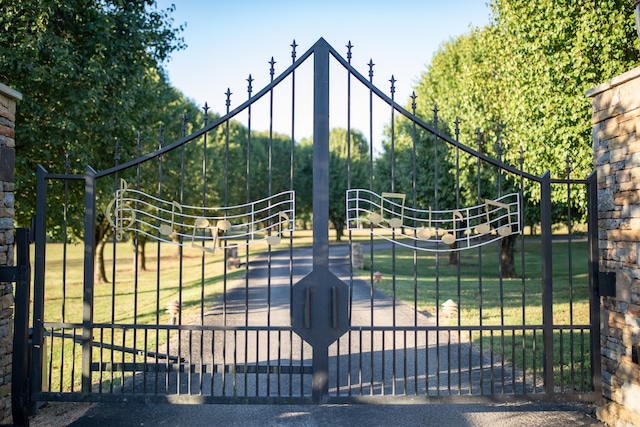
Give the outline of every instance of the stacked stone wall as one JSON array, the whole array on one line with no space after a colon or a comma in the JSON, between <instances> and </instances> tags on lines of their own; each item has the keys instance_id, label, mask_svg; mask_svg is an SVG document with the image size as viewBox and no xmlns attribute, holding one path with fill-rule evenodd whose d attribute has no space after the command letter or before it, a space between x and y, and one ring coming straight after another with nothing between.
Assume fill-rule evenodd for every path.
<instances>
[{"instance_id":1,"label":"stacked stone wall","mask_svg":"<svg viewBox=\"0 0 640 427\"><path fill-rule=\"evenodd\" d=\"M588 91L586 95L592 98L592 112L594 163L598 176L598 190L599 262L601 271L615 273L615 295L601 297L601 332L603 400L598 409L598 417L613 426L640 426L640 365L633 355L640 347L640 224L640 68L636 68Z\"/></svg>"},{"instance_id":2,"label":"stacked stone wall","mask_svg":"<svg viewBox=\"0 0 640 427\"><path fill-rule=\"evenodd\" d=\"M14 266L14 228L15 206L15 181L14 176L15 154L15 124L16 102L21 99L21 94L0 83L0 266ZM11 410L11 391L13 340L13 314L14 300L13 287L11 283L0 283L0 424L12 423Z\"/></svg>"}]
</instances>

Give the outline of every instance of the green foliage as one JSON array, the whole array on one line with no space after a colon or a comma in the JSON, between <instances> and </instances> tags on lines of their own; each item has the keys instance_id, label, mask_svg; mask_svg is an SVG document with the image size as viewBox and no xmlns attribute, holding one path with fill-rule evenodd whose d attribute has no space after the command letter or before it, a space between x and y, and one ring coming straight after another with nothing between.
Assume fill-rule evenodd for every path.
<instances>
[{"instance_id":1,"label":"green foliage","mask_svg":"<svg viewBox=\"0 0 640 427\"><path fill-rule=\"evenodd\" d=\"M585 97L586 90L638 65L637 35L634 26L633 10L628 1L614 1L582 2L541 0L533 2L495 0L492 5L495 20L493 26L487 30L501 60L497 65L499 85L503 87L504 121L508 136L506 140L510 147L521 145L526 149L525 168L532 173L540 175L549 168L553 176L565 177L565 156L571 156L574 177L585 177L592 169L591 128L591 115L590 100Z\"/></svg>"},{"instance_id":2,"label":"green foliage","mask_svg":"<svg viewBox=\"0 0 640 427\"><path fill-rule=\"evenodd\" d=\"M584 178L592 171L590 100L585 97L585 91L638 65L639 60L632 8L626 0L611 0L598 2L495 0L491 2L492 22L484 28L473 28L469 33L445 42L435 55L416 88L416 113L424 119L431 119L434 104L438 106L441 127L450 134L455 120L459 119L459 141L490 156L497 157L497 140L501 141L503 161L519 167L521 148L523 152L524 170L538 176L549 170L554 178L567 177L566 160L570 156L571 178ZM461 189L476 188L477 170L471 157L462 155L459 159ZM492 169L481 173L481 191L495 192L497 174ZM572 198L572 208L583 214L586 210L586 194L582 190ZM525 198L536 204L540 196L537 185L524 188ZM562 202L565 195L560 187L553 194L553 201ZM473 192L465 195L463 190L462 201L482 196ZM409 135L408 128L399 126L399 135ZM454 150L449 150L449 162L453 165Z\"/></svg>"},{"instance_id":3,"label":"green foliage","mask_svg":"<svg viewBox=\"0 0 640 427\"><path fill-rule=\"evenodd\" d=\"M69 171L83 173L86 164L99 171L113 165L113 148L117 139L122 143L123 155L133 155L136 143L124 144L136 140L136 130L142 125L160 122L157 106L162 105L159 95L169 87L159 67L173 51L184 46L178 35L181 29L172 27L171 9L160 11L151 0L126 1L66 0L5 0L0 18L0 80L24 94L16 116L16 168L17 186L23 194L35 194L35 165L41 164L52 173L62 172L66 150L71 152ZM18 224L25 225L34 214L35 197L20 199L16 214ZM61 223L62 209L51 209L51 223ZM73 212L69 218L82 218L82 212ZM76 223L72 231L81 234L80 225ZM83 195L78 192L70 195L77 200Z\"/></svg>"},{"instance_id":4,"label":"green foliage","mask_svg":"<svg viewBox=\"0 0 640 427\"><path fill-rule=\"evenodd\" d=\"M329 143L329 220L336 231L336 240L340 241L344 231L346 216L346 203L345 196L348 188L369 188L369 147L367 141L362 132L353 129L348 133L346 129L338 128L330 129ZM313 171L313 140L304 138L296 148L296 172L294 181L296 193L296 209L304 218L310 216L312 211L313 189L312 181Z\"/></svg>"}]
</instances>

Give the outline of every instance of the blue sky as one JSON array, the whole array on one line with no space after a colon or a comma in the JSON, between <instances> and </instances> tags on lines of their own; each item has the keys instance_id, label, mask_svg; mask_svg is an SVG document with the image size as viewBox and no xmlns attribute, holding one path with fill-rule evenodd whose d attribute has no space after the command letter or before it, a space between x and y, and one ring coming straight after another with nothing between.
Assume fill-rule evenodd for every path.
<instances>
[{"instance_id":1,"label":"blue sky","mask_svg":"<svg viewBox=\"0 0 640 427\"><path fill-rule=\"evenodd\" d=\"M368 64L371 59L374 63L374 84L388 94L392 74L396 81L395 100L405 105L413 88L437 49L446 40L469 31L470 26L481 27L489 21L489 9L484 0L396 0L392 1L308 0L224 0L205 1L189 0L159 0L158 5L163 8L175 3L176 9L173 15L176 24L186 23L186 28L182 35L188 46L186 50L175 52L166 67L171 83L200 106L207 102L214 112L223 114L225 107L225 93L229 87L232 93L232 109L247 98L247 77L252 74L254 94L269 82L269 60L274 57L276 76L291 64L291 42L296 39L298 55L305 53L321 36L346 58L346 44L350 41L354 47L352 63L362 75L368 75ZM296 119L296 139L310 135L310 124ZM292 126L286 122L275 125L276 131L285 132ZM337 118L333 126L345 126ZM385 122L385 118L373 118L378 122ZM306 90L302 85L295 93ZM352 111L361 110L352 106Z\"/></svg>"}]
</instances>

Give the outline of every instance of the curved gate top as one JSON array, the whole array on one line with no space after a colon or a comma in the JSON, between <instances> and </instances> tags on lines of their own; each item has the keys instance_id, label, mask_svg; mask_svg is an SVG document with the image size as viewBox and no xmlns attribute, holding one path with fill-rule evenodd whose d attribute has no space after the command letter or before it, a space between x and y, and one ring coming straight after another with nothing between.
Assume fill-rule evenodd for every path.
<instances>
[{"instance_id":1,"label":"curved gate top","mask_svg":"<svg viewBox=\"0 0 640 427\"><path fill-rule=\"evenodd\" d=\"M228 93L226 114L206 119L202 128L169 144L160 147L121 163L119 154L112 169L74 174L38 169L31 384L31 400L202 402L335 402L384 399L413 402L445 397L505 399L515 397L595 399L599 394L599 348L597 271L593 206L579 213L571 200L578 193L595 194L594 177L576 180L533 176L467 146L439 129L437 118L429 122L395 102L375 85L351 66L351 44L345 59L321 38L297 59L294 45L293 64L262 89L232 110ZM298 110L296 71L309 60L313 69L313 138L295 141L294 133ZM283 113L292 119L291 136L252 128L259 102L267 103L266 123ZM345 81L346 129L332 129L331 81ZM351 128L350 116L356 92L364 95L359 104L369 106L369 142L364 131ZM388 130L382 153L373 153L373 112L388 111ZM66 231L83 211L83 246L74 245ZM273 108L273 99L284 86L291 88L290 111ZM50 226L65 230L61 241L48 241ZM64 224L53 224L49 215L54 210L64 210ZM344 239L334 245L329 236L333 231Z\"/></svg>"}]
</instances>

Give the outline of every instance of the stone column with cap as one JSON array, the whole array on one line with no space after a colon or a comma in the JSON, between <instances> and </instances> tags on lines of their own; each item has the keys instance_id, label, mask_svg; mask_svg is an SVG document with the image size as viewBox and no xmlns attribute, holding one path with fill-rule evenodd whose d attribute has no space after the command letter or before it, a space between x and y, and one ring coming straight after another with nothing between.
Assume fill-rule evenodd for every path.
<instances>
[{"instance_id":1,"label":"stone column with cap","mask_svg":"<svg viewBox=\"0 0 640 427\"><path fill-rule=\"evenodd\" d=\"M0 84L0 266L12 266L14 262L15 181L14 176L15 154L15 124L16 102L22 99L22 95L18 92L1 83ZM0 424L11 424L11 392L13 324L13 310L14 302L13 285L9 283L0 283Z\"/></svg>"}]
</instances>

